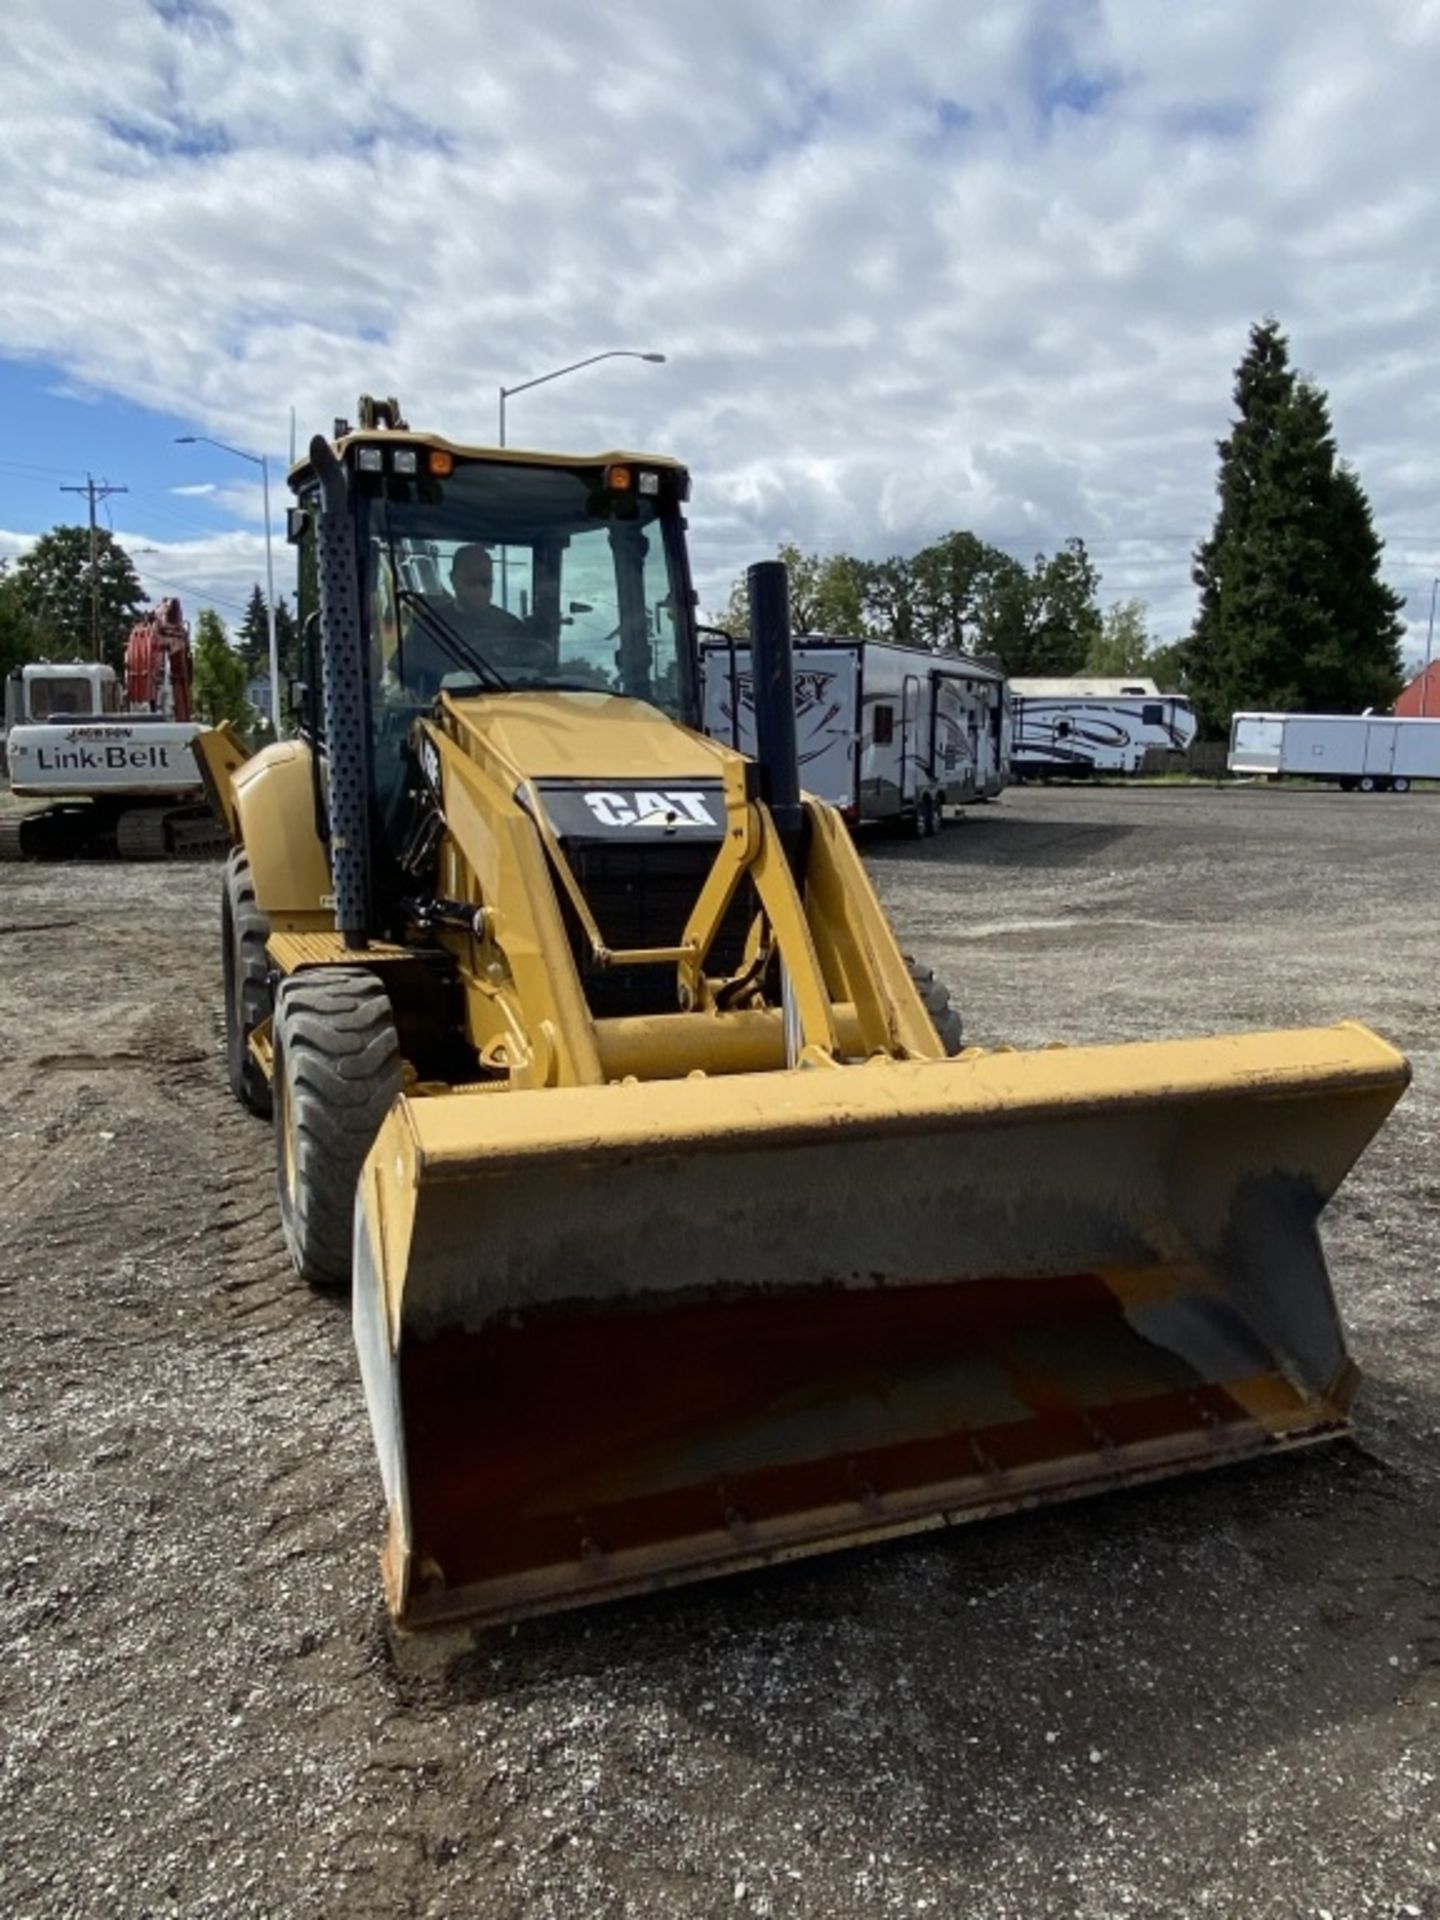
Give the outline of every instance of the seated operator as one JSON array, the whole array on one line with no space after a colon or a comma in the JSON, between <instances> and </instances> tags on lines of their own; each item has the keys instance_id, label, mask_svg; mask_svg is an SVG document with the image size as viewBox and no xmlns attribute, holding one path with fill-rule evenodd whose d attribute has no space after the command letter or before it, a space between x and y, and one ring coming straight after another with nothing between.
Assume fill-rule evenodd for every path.
<instances>
[{"instance_id":1,"label":"seated operator","mask_svg":"<svg viewBox=\"0 0 1440 1920\"><path fill-rule=\"evenodd\" d=\"M512 613L493 604L493 559L486 547L474 544L459 547L453 555L450 574L453 598L437 604L437 612L462 640L473 645L480 656L504 676L512 671L541 670L554 665L554 650ZM445 671L454 670L453 663L447 663Z\"/></svg>"}]
</instances>

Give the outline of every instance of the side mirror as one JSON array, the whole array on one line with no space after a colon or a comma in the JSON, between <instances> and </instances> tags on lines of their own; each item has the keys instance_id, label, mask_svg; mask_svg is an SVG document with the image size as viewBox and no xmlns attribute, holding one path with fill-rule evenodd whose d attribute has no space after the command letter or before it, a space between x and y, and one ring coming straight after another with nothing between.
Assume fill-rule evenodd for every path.
<instances>
[{"instance_id":1,"label":"side mirror","mask_svg":"<svg viewBox=\"0 0 1440 1920\"><path fill-rule=\"evenodd\" d=\"M300 506L289 506L286 515L286 539L289 544L297 545L302 542L309 519L309 515L306 509Z\"/></svg>"}]
</instances>

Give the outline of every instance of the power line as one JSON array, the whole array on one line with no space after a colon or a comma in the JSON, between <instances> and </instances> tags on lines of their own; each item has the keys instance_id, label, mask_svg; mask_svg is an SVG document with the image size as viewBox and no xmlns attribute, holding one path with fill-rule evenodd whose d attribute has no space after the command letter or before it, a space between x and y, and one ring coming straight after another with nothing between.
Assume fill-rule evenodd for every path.
<instances>
[{"instance_id":1,"label":"power line","mask_svg":"<svg viewBox=\"0 0 1440 1920\"><path fill-rule=\"evenodd\" d=\"M128 493L128 487L95 482L88 472L85 486L67 485L60 487L61 491L86 494L88 499L91 594L91 623L92 657L96 662L101 659L100 636L100 610L98 556L98 532L96 516L97 499L104 500L115 493Z\"/></svg>"}]
</instances>

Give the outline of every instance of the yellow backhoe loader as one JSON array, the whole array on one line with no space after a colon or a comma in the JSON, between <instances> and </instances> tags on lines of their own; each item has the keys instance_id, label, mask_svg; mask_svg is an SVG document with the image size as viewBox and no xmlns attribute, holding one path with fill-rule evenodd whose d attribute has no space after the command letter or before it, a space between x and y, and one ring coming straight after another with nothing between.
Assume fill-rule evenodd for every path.
<instances>
[{"instance_id":1,"label":"yellow backhoe loader","mask_svg":"<svg viewBox=\"0 0 1440 1920\"><path fill-rule=\"evenodd\" d=\"M1066 1049L948 1053L932 981L907 967L841 820L797 788L784 571L770 562L749 576L759 755L751 762L696 731L696 626L684 537L687 473L672 460L628 453L585 458L465 446L406 427L394 402L367 401L293 471L308 666L302 732L242 763L218 733L201 750L234 842L224 900L228 1058L234 1092L274 1124L283 1229L299 1273L321 1287L353 1282L354 1328L390 1520L381 1566L390 1608L401 1625L506 1619L1302 1445L1344 1432L1354 1380L1315 1227L1318 1214L1406 1085L1404 1058L1363 1026Z\"/></svg>"}]
</instances>

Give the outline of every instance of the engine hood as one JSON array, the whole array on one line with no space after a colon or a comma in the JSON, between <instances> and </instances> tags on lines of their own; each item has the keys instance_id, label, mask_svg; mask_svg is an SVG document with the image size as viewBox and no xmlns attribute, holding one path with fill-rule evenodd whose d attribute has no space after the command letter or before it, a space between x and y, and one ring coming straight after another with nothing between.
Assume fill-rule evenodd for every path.
<instances>
[{"instance_id":1,"label":"engine hood","mask_svg":"<svg viewBox=\"0 0 1440 1920\"><path fill-rule=\"evenodd\" d=\"M502 759L523 778L542 781L643 783L661 787L678 782L720 782L730 750L684 727L653 706L638 700L596 692L534 691L444 701L462 745L467 736Z\"/></svg>"}]
</instances>

